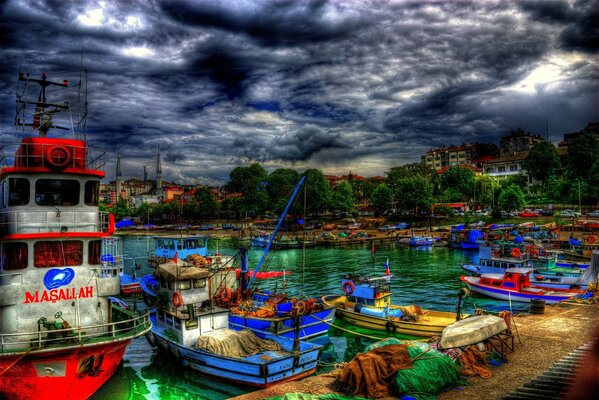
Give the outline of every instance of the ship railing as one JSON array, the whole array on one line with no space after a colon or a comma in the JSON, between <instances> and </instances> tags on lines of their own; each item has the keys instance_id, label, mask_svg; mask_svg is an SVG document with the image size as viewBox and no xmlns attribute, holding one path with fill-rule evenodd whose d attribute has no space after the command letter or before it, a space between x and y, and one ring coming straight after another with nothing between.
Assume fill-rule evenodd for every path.
<instances>
[{"instance_id":1,"label":"ship railing","mask_svg":"<svg viewBox=\"0 0 599 400\"><path fill-rule=\"evenodd\" d=\"M29 210L25 211L8 211L0 212L0 234L19 234L45 233L92 232L107 232L109 228L109 213L96 211L67 211L58 208L55 210L33 211Z\"/></svg>"},{"instance_id":2,"label":"ship railing","mask_svg":"<svg viewBox=\"0 0 599 400\"><path fill-rule=\"evenodd\" d=\"M71 346L78 347L89 344L130 339L141 335L149 331L151 327L150 315L149 311L139 315L116 305L112 303L113 322L101 324L61 329L41 330L33 332L0 334L0 354L22 353L37 350L62 348Z\"/></svg>"},{"instance_id":3,"label":"ship railing","mask_svg":"<svg viewBox=\"0 0 599 400\"><path fill-rule=\"evenodd\" d=\"M37 143L15 143L0 145L0 167L3 168L7 167L48 168L55 170L57 166L48 162L48 153L61 143ZM80 146L69 144L70 145L60 146L68 150L69 156L68 160L63 166L62 163L60 169L70 168L103 171L106 163L106 154L104 151L84 145Z\"/></svg>"}]
</instances>

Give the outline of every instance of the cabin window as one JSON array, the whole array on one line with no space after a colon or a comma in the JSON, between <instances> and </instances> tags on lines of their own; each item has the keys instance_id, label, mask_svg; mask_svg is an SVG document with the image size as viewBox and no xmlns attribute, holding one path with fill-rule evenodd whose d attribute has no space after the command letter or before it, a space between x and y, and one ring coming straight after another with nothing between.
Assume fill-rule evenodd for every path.
<instances>
[{"instance_id":1,"label":"cabin window","mask_svg":"<svg viewBox=\"0 0 599 400\"><path fill-rule=\"evenodd\" d=\"M513 282L504 282L503 286L507 288L515 288L515 286Z\"/></svg>"},{"instance_id":2,"label":"cabin window","mask_svg":"<svg viewBox=\"0 0 599 400\"><path fill-rule=\"evenodd\" d=\"M195 249L199 247L198 241L195 239L190 240L186 241L186 245L187 249Z\"/></svg>"},{"instance_id":3,"label":"cabin window","mask_svg":"<svg viewBox=\"0 0 599 400\"><path fill-rule=\"evenodd\" d=\"M17 206L29 204L30 188L29 181L24 178L9 178L9 187L8 189L9 193L8 206Z\"/></svg>"},{"instance_id":4,"label":"cabin window","mask_svg":"<svg viewBox=\"0 0 599 400\"><path fill-rule=\"evenodd\" d=\"M168 289L173 290L174 290L174 282L172 281L168 281Z\"/></svg>"},{"instance_id":5,"label":"cabin window","mask_svg":"<svg viewBox=\"0 0 599 400\"><path fill-rule=\"evenodd\" d=\"M166 324L171 325L169 326L173 326L173 319L172 315L168 314L166 316Z\"/></svg>"},{"instance_id":6,"label":"cabin window","mask_svg":"<svg viewBox=\"0 0 599 400\"><path fill-rule=\"evenodd\" d=\"M179 281L177 286L179 290L187 290L191 288L191 281L189 280L181 280L183 281Z\"/></svg>"},{"instance_id":7,"label":"cabin window","mask_svg":"<svg viewBox=\"0 0 599 400\"><path fill-rule=\"evenodd\" d=\"M182 241L178 241L177 244L177 249L179 250L183 250L184 248L184 243Z\"/></svg>"},{"instance_id":8,"label":"cabin window","mask_svg":"<svg viewBox=\"0 0 599 400\"><path fill-rule=\"evenodd\" d=\"M102 242L99 240L93 240L89 242L88 247L88 263L91 265L97 265L101 264L101 252Z\"/></svg>"},{"instance_id":9,"label":"cabin window","mask_svg":"<svg viewBox=\"0 0 599 400\"><path fill-rule=\"evenodd\" d=\"M35 195L35 200L37 205L56 206L73 206L79 204L79 199L80 185L78 181L74 180L52 179L40 179L36 182Z\"/></svg>"},{"instance_id":10,"label":"cabin window","mask_svg":"<svg viewBox=\"0 0 599 400\"><path fill-rule=\"evenodd\" d=\"M174 241L169 239L165 239L163 243L163 248L170 250L175 250L175 248Z\"/></svg>"},{"instance_id":11,"label":"cabin window","mask_svg":"<svg viewBox=\"0 0 599 400\"><path fill-rule=\"evenodd\" d=\"M11 242L2 244L2 270L13 270L26 269L28 262L28 250L27 243L21 242Z\"/></svg>"},{"instance_id":12,"label":"cabin window","mask_svg":"<svg viewBox=\"0 0 599 400\"><path fill-rule=\"evenodd\" d=\"M181 320L177 317L174 317L174 325L175 329L181 330L182 328L181 324Z\"/></svg>"},{"instance_id":13,"label":"cabin window","mask_svg":"<svg viewBox=\"0 0 599 400\"><path fill-rule=\"evenodd\" d=\"M85 183L85 187L84 200L86 205L91 206L97 206L99 203L99 181L88 181ZM121 194L117 194L117 196L119 195Z\"/></svg>"},{"instance_id":14,"label":"cabin window","mask_svg":"<svg viewBox=\"0 0 599 400\"><path fill-rule=\"evenodd\" d=\"M83 261L83 241L39 241L34 244L34 266L39 268L50 267L73 266L82 265Z\"/></svg>"},{"instance_id":15,"label":"cabin window","mask_svg":"<svg viewBox=\"0 0 599 400\"><path fill-rule=\"evenodd\" d=\"M163 322L165 321L165 316L164 311L163 311L159 309L157 311L158 319Z\"/></svg>"},{"instance_id":16,"label":"cabin window","mask_svg":"<svg viewBox=\"0 0 599 400\"><path fill-rule=\"evenodd\" d=\"M155 246L160 249L163 248L163 241L160 239L156 239Z\"/></svg>"},{"instance_id":17,"label":"cabin window","mask_svg":"<svg viewBox=\"0 0 599 400\"><path fill-rule=\"evenodd\" d=\"M202 288L206 287L206 279L196 279L194 280L193 281L193 288L195 289Z\"/></svg>"}]
</instances>

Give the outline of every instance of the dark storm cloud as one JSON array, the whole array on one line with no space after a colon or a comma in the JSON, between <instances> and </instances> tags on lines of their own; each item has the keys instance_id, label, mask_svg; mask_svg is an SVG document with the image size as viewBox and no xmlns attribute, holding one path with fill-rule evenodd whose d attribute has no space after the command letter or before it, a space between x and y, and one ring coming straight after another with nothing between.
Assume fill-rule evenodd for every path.
<instances>
[{"instance_id":1,"label":"dark storm cloud","mask_svg":"<svg viewBox=\"0 0 599 400\"><path fill-rule=\"evenodd\" d=\"M364 21L358 13L344 16L341 20L335 20L327 17L328 13L335 10L334 3L323 0L315 0L297 1L283 0L285 1L247 2L233 2L207 1L203 2L185 1L171 1L162 5L162 12L177 21L193 26L213 27L234 33L244 34L266 45L301 45L312 42L319 42L347 36L348 34L364 25Z\"/></svg>"},{"instance_id":2,"label":"dark storm cloud","mask_svg":"<svg viewBox=\"0 0 599 400\"><path fill-rule=\"evenodd\" d=\"M70 82L76 82L82 53L89 78L89 138L92 145L108 150L107 177L113 180L116 148L120 151L125 176L141 176L144 165L153 178L158 146L161 150L163 177L181 182L224 183L233 167L259 161L269 170L280 167L312 168L379 176L393 166L416 161L431 147L474 142L496 142L517 127L533 133L544 133L548 122L553 141L597 119L597 15L597 1L338 1L158 1L85 1L77 2L22 0L4 3L0 17L0 45L2 49L0 76L0 123L3 141L13 121L15 77L21 63L36 76L44 70L57 79L71 73Z\"/></svg>"}]
</instances>

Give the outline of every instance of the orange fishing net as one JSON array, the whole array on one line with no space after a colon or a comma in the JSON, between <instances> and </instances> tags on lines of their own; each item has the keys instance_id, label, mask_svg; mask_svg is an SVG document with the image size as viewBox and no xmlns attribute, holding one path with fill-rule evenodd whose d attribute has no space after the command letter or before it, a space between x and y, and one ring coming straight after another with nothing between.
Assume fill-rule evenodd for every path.
<instances>
[{"instance_id":1,"label":"orange fishing net","mask_svg":"<svg viewBox=\"0 0 599 400\"><path fill-rule=\"evenodd\" d=\"M463 351L458 360L463 369L462 369L461 373L466 376L474 376L478 375L482 378L489 378L493 375L489 368L489 364L485 354L481 352L474 346L470 346Z\"/></svg>"}]
</instances>

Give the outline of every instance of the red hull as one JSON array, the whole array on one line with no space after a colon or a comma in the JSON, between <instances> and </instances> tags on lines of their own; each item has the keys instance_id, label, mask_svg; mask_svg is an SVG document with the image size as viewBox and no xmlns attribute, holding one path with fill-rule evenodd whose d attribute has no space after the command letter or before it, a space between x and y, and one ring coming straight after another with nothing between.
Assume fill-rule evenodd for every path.
<instances>
[{"instance_id":1,"label":"red hull","mask_svg":"<svg viewBox=\"0 0 599 400\"><path fill-rule=\"evenodd\" d=\"M4 400L47 399L87 399L107 381L116 371L122 359L125 350L130 340L113 342L93 346L53 351L48 353L34 353L26 355L22 358L18 356L8 356L0 358L0 398Z\"/></svg>"}]
</instances>

